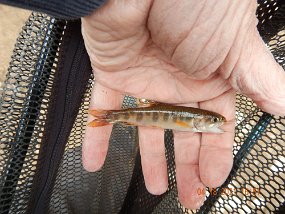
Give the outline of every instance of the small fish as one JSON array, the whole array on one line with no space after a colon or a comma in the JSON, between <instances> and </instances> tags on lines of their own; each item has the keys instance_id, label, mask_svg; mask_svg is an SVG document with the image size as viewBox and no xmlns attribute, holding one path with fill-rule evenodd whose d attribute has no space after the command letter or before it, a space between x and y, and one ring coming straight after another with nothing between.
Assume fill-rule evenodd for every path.
<instances>
[{"instance_id":1,"label":"small fish","mask_svg":"<svg viewBox=\"0 0 285 214\"><path fill-rule=\"evenodd\" d=\"M167 104L162 104L161 103L154 105L152 104L146 107L130 108L129 109L101 111L97 110L90 110L89 113L96 118L87 125L93 127L103 126L120 122L126 125L139 126L159 127L159 128L176 130L179 131L200 132L221 133L225 132L219 127L225 123L226 121L225 117L217 113L209 111L196 108L180 106L175 106Z\"/></svg>"}]
</instances>

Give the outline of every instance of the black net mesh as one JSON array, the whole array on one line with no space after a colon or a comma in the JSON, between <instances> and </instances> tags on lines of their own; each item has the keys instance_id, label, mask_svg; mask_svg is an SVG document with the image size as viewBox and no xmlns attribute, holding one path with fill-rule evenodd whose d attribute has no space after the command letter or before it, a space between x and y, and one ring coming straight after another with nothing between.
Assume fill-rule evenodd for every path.
<instances>
[{"instance_id":1,"label":"black net mesh","mask_svg":"<svg viewBox=\"0 0 285 214\"><path fill-rule=\"evenodd\" d=\"M24 26L16 44L4 86L1 91L0 102L0 180L0 213L7 213L9 209L11 213L18 213L22 212L26 209L35 172L40 147L44 130L44 125L55 71L57 56L57 47L63 34L61 29L64 25L57 23L57 21L45 15L37 14L33 14Z\"/></svg>"},{"instance_id":2,"label":"black net mesh","mask_svg":"<svg viewBox=\"0 0 285 214\"><path fill-rule=\"evenodd\" d=\"M227 180L220 188L207 190L207 198L203 206L198 210L187 210L178 202L175 175L173 136L170 130L165 130L165 142L169 179L169 190L161 196L154 196L148 193L145 187L138 152L137 128L115 125L111 136L109 149L105 165L99 172L89 173L82 168L81 159L81 145L84 133L91 90L94 82L88 71L78 86L72 81L80 78L70 72L67 79L65 73L73 69L81 60L83 42L78 42L75 51L81 53L73 55L74 60L69 63L63 46L72 46L72 37L73 33L68 30L68 23L37 13L32 13L17 41L7 77L0 95L0 213L169 213L264 213L285 212L285 118L273 116L261 111L251 100L237 93L236 114L237 122L234 149L234 166ZM260 1L257 13L260 22L258 26L260 33L279 63L284 67L285 59L285 2L276 0ZM76 87L82 89L82 96L77 98L77 102L81 102L80 106L73 105L72 94ZM123 107L135 107L133 97L125 97ZM57 117L62 113L61 127L58 132L54 121L59 123ZM61 102L60 93L66 98L66 102Z\"/></svg>"}]
</instances>

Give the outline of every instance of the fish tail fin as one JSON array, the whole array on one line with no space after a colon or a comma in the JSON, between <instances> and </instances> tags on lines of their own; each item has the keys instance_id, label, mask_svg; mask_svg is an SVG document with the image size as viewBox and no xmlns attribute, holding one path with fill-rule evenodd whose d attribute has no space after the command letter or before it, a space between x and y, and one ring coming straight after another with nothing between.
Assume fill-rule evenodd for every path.
<instances>
[{"instance_id":1,"label":"fish tail fin","mask_svg":"<svg viewBox=\"0 0 285 214\"><path fill-rule=\"evenodd\" d=\"M103 120L94 119L94 120L88 123L87 126L90 127L98 127L105 126L111 124L109 122L103 119Z\"/></svg>"},{"instance_id":2,"label":"fish tail fin","mask_svg":"<svg viewBox=\"0 0 285 214\"><path fill-rule=\"evenodd\" d=\"M105 119L109 113L111 111L103 110L89 110L88 113L94 117L98 119Z\"/></svg>"},{"instance_id":3,"label":"fish tail fin","mask_svg":"<svg viewBox=\"0 0 285 214\"><path fill-rule=\"evenodd\" d=\"M95 116L95 119L89 123L88 124L87 126L92 127L97 127L109 125L111 122L110 120L109 122L108 115L113 111L101 110L88 110L89 114L93 116L94 118Z\"/></svg>"}]
</instances>

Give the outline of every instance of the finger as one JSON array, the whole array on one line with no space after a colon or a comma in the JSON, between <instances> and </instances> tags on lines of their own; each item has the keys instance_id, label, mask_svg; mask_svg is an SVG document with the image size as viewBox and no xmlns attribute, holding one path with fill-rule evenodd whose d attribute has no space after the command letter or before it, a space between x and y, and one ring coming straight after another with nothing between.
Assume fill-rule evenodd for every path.
<instances>
[{"instance_id":1,"label":"finger","mask_svg":"<svg viewBox=\"0 0 285 214\"><path fill-rule=\"evenodd\" d=\"M139 127L139 141L142 166L145 182L146 187L149 192L155 195L159 195L167 191L168 185L167 166L165 154L164 139L164 131L163 129L144 127Z\"/></svg>"},{"instance_id":2,"label":"finger","mask_svg":"<svg viewBox=\"0 0 285 214\"><path fill-rule=\"evenodd\" d=\"M108 147L109 139L112 129L112 125L106 125L108 126L96 127L97 128L90 127L86 127L85 137L84 138L82 148L82 157L83 165L86 170L91 172L99 170L103 166L106 156ZM123 100L123 96L115 91L107 88L103 86L96 82L92 90L90 106L89 109L98 109L107 110L120 109ZM94 119L92 116L88 115L88 123Z\"/></svg>"},{"instance_id":3,"label":"finger","mask_svg":"<svg viewBox=\"0 0 285 214\"><path fill-rule=\"evenodd\" d=\"M199 190L204 190L205 188L204 184L201 182L198 163L199 159L199 155L201 135L200 133L176 132L174 132L174 144L175 154L176 174L177 186L179 201L186 207L192 209L196 209L200 207L204 201L206 195L199 193Z\"/></svg>"},{"instance_id":4,"label":"finger","mask_svg":"<svg viewBox=\"0 0 285 214\"><path fill-rule=\"evenodd\" d=\"M234 141L234 131L235 125L234 121L235 117L235 92L231 90L212 100L206 101L199 104L201 108L217 112L225 116L228 121L222 128L225 132L221 134L203 133L202 135L199 162L200 176L203 183L207 186L211 187L215 187L219 186L224 182L228 175L232 167L233 162L233 158L232 149Z\"/></svg>"},{"instance_id":5,"label":"finger","mask_svg":"<svg viewBox=\"0 0 285 214\"><path fill-rule=\"evenodd\" d=\"M248 41L244 44L235 67L231 76L230 80L233 87L239 90L242 94L246 95L254 100L260 108L270 113L278 115L285 115L285 73L282 67L278 64L269 50L265 45L258 32L254 28L253 36L247 38Z\"/></svg>"},{"instance_id":6,"label":"finger","mask_svg":"<svg viewBox=\"0 0 285 214\"><path fill-rule=\"evenodd\" d=\"M199 155L201 135L200 133L196 133L182 132L174 131L174 148L175 154L176 174L177 186L179 201L186 207L190 209L196 209L200 207L204 201L205 195L203 194L205 187L201 181L200 176L198 162L199 164ZM186 105L184 106L198 107L197 102L196 104Z\"/></svg>"}]
</instances>

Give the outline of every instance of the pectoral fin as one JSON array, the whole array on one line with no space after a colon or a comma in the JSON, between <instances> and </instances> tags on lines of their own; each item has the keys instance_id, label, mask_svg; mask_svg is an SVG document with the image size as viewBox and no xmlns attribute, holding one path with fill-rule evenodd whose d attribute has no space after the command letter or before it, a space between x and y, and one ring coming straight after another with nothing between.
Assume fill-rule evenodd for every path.
<instances>
[{"instance_id":1,"label":"pectoral fin","mask_svg":"<svg viewBox=\"0 0 285 214\"><path fill-rule=\"evenodd\" d=\"M182 127L186 127L185 128L189 127L189 123L188 125L187 123L180 120L179 120L175 122L176 124Z\"/></svg>"}]
</instances>

